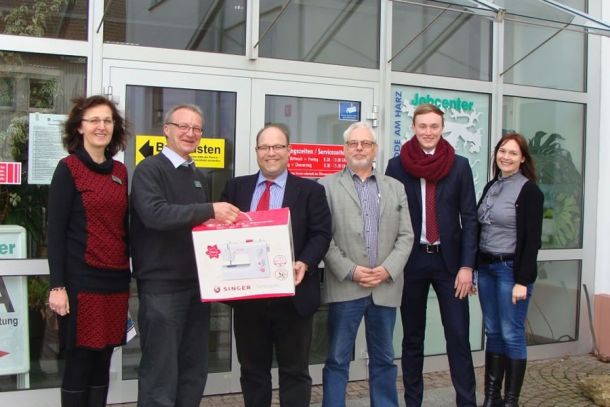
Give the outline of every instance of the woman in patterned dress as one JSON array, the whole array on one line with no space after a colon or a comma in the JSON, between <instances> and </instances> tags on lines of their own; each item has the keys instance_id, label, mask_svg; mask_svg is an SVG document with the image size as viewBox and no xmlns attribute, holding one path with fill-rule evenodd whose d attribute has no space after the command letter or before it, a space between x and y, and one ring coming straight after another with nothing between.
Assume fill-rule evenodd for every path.
<instances>
[{"instance_id":1,"label":"woman in patterned dress","mask_svg":"<svg viewBox=\"0 0 610 407\"><path fill-rule=\"evenodd\" d=\"M65 123L64 147L70 154L58 163L50 186L48 209L48 255L51 285L49 296L49 307L58 315L60 344L65 356L65 366L61 391L62 407L105 406L109 380L109 369L113 348L125 342L130 277L127 224L128 214L127 170L125 166L112 158L116 153L125 149L127 138L124 122L113 102L102 96L74 99L74 105Z\"/></svg>"}]
</instances>

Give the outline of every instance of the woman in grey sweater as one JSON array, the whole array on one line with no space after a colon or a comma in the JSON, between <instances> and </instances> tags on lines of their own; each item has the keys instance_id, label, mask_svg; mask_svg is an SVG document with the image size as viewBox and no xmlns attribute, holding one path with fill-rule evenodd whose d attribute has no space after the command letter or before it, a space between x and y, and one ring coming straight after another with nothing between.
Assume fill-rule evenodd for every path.
<instances>
[{"instance_id":1,"label":"woman in grey sweater","mask_svg":"<svg viewBox=\"0 0 610 407\"><path fill-rule=\"evenodd\" d=\"M526 139L518 133L509 133L504 135L494 148L494 177L486 186L478 206L478 217L480 228L478 265L479 297L483 313L486 341L485 395L484 406L517 406L526 367L527 351L525 336L525 322L529 300L537 273L537 253L540 248L543 212L543 195L537 185L533 161L529 152ZM502 400L501 389L505 374L505 394Z\"/></svg>"}]
</instances>

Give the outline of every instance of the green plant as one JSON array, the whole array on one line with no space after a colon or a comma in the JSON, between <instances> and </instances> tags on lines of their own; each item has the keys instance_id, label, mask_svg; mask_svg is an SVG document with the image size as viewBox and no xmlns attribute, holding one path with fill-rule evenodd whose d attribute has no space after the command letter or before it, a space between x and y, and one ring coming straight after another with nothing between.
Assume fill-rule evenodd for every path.
<instances>
[{"instance_id":1,"label":"green plant","mask_svg":"<svg viewBox=\"0 0 610 407\"><path fill-rule=\"evenodd\" d=\"M37 0L28 4L23 4L17 7L12 8L4 17L5 29L5 34L13 34L40 37L44 36L51 16L58 13L68 2L68 0Z\"/></svg>"},{"instance_id":2,"label":"green plant","mask_svg":"<svg viewBox=\"0 0 610 407\"><path fill-rule=\"evenodd\" d=\"M580 237L582 214L582 176L574 163L570 152L562 146L561 141L566 140L562 136L556 133L549 134L539 130L529 142L530 152L535 162L539 185L545 196L545 205L544 218L554 221L552 239L544 244L544 248L574 248L580 246Z\"/></svg>"},{"instance_id":3,"label":"green plant","mask_svg":"<svg viewBox=\"0 0 610 407\"><path fill-rule=\"evenodd\" d=\"M48 307L47 306L48 294L50 286L48 279L46 278L35 276L30 276L28 279L28 308L33 311L39 312L42 318L44 319L46 315Z\"/></svg>"},{"instance_id":4,"label":"green plant","mask_svg":"<svg viewBox=\"0 0 610 407\"><path fill-rule=\"evenodd\" d=\"M27 116L15 116L5 131L0 132L0 157L4 160L9 161L22 162L22 182L18 185L0 185L0 224L15 224L23 226L28 232L29 237L38 247L45 244L45 213L47 202L48 186L32 185L27 182L28 140L29 125Z\"/></svg>"}]
</instances>

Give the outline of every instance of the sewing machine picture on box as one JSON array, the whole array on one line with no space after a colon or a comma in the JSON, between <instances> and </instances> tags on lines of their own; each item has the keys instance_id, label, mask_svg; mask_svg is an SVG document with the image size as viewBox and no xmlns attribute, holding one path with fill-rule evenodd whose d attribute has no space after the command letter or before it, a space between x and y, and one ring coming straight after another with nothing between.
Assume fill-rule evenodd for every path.
<instances>
[{"instance_id":1,"label":"sewing machine picture on box","mask_svg":"<svg viewBox=\"0 0 610 407\"><path fill-rule=\"evenodd\" d=\"M271 275L268 258L269 246L267 242L263 241L257 241L247 240L243 242L230 242L221 245L221 258L222 264L221 269L224 280L248 279L257 278L269 278Z\"/></svg>"}]
</instances>

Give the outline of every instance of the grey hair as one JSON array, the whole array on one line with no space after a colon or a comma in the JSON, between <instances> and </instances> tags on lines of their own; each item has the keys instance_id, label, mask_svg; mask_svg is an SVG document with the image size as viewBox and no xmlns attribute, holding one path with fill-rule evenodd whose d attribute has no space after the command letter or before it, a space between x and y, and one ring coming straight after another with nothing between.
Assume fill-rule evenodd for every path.
<instances>
[{"instance_id":1,"label":"grey hair","mask_svg":"<svg viewBox=\"0 0 610 407\"><path fill-rule=\"evenodd\" d=\"M178 110L184 109L189 110L197 114L201 117L203 123L204 117L202 111L197 105L191 104L180 104L174 106L165 114L164 119L164 124L166 124L171 121L172 115Z\"/></svg>"},{"instance_id":2,"label":"grey hair","mask_svg":"<svg viewBox=\"0 0 610 407\"><path fill-rule=\"evenodd\" d=\"M366 122L360 121L359 122L355 122L353 123L344 131L343 136L344 141L347 142L348 138L352 131L358 128L363 128L368 129L375 143L377 142L377 136L374 130L370 124Z\"/></svg>"}]
</instances>

